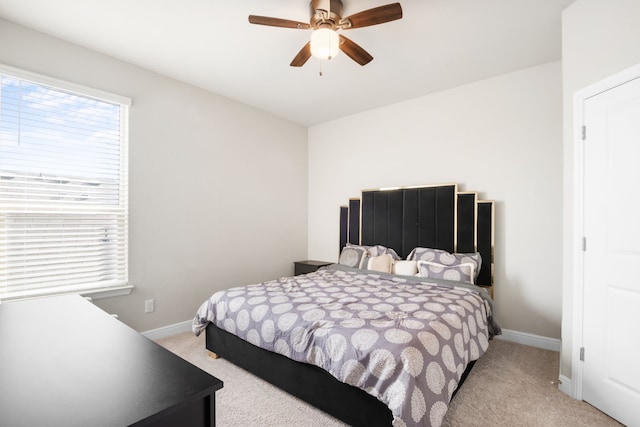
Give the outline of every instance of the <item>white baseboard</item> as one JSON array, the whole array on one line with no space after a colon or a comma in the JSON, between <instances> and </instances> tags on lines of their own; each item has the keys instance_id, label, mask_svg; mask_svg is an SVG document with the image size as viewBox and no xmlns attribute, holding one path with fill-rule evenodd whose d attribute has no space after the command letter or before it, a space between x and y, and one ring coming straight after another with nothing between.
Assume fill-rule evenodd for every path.
<instances>
[{"instance_id":1,"label":"white baseboard","mask_svg":"<svg viewBox=\"0 0 640 427\"><path fill-rule=\"evenodd\" d=\"M497 336L496 339L500 339L521 344L535 347L553 351L560 352L561 348L561 340L527 333L505 329L502 329L502 334Z\"/></svg>"},{"instance_id":2,"label":"white baseboard","mask_svg":"<svg viewBox=\"0 0 640 427\"><path fill-rule=\"evenodd\" d=\"M186 321L174 324L143 332L142 331L142 335L152 340L155 340L186 332L191 331L192 320L188 320Z\"/></svg>"},{"instance_id":3,"label":"white baseboard","mask_svg":"<svg viewBox=\"0 0 640 427\"><path fill-rule=\"evenodd\" d=\"M558 389L562 392L570 396L571 397L575 398L576 397L572 394L574 393L572 381L571 379L563 375L559 375L560 384L558 385Z\"/></svg>"}]
</instances>

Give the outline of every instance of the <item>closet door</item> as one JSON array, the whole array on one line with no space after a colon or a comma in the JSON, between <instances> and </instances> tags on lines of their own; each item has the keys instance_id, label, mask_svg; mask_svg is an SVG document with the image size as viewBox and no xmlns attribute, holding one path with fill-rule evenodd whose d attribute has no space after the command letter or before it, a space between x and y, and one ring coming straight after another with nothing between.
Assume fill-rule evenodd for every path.
<instances>
[{"instance_id":1,"label":"closet door","mask_svg":"<svg viewBox=\"0 0 640 427\"><path fill-rule=\"evenodd\" d=\"M584 235L587 241L584 256L583 367L582 398L628 426L640 426L639 412L640 402L640 365L637 358L640 353L640 273L640 163L640 77L584 100L585 139L584 144Z\"/></svg>"}]
</instances>

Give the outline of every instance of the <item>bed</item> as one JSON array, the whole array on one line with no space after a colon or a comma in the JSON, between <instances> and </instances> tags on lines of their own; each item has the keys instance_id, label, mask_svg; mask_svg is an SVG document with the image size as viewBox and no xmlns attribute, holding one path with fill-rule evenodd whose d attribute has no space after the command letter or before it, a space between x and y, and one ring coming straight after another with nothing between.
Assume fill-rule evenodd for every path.
<instances>
[{"instance_id":1,"label":"bed","mask_svg":"<svg viewBox=\"0 0 640 427\"><path fill-rule=\"evenodd\" d=\"M459 192L456 184L433 186L364 190L361 197L340 208L340 256L338 262L314 272L216 292L199 307L193 323L194 334L205 332L207 349L351 425L380 426L441 425L449 402L477 359L486 351L490 339L501 332L492 315L494 202L479 200L475 192Z\"/></svg>"}]
</instances>

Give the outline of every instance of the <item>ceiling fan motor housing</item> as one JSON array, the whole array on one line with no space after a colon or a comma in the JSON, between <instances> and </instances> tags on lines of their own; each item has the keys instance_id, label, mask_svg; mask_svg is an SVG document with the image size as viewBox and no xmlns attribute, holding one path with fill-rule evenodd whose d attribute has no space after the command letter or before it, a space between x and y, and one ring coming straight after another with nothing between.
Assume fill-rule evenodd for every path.
<instances>
[{"instance_id":1,"label":"ceiling fan motor housing","mask_svg":"<svg viewBox=\"0 0 640 427\"><path fill-rule=\"evenodd\" d=\"M311 16L310 25L314 28L327 27L330 25L334 29L342 18L343 8L342 0L312 0L310 5L311 9Z\"/></svg>"}]
</instances>

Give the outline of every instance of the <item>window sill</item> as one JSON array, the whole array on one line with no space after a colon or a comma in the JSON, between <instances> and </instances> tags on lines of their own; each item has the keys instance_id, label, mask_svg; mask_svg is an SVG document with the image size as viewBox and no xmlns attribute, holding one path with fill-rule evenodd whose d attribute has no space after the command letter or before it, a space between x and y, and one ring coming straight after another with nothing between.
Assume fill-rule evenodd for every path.
<instances>
[{"instance_id":1,"label":"window sill","mask_svg":"<svg viewBox=\"0 0 640 427\"><path fill-rule=\"evenodd\" d=\"M129 295L135 286L128 284L122 284L105 287L100 287L80 288L70 289L44 290L39 290L16 293L12 293L11 295L0 295L0 303L11 302L44 297L50 297L64 295L75 294L90 298L94 300Z\"/></svg>"}]
</instances>

